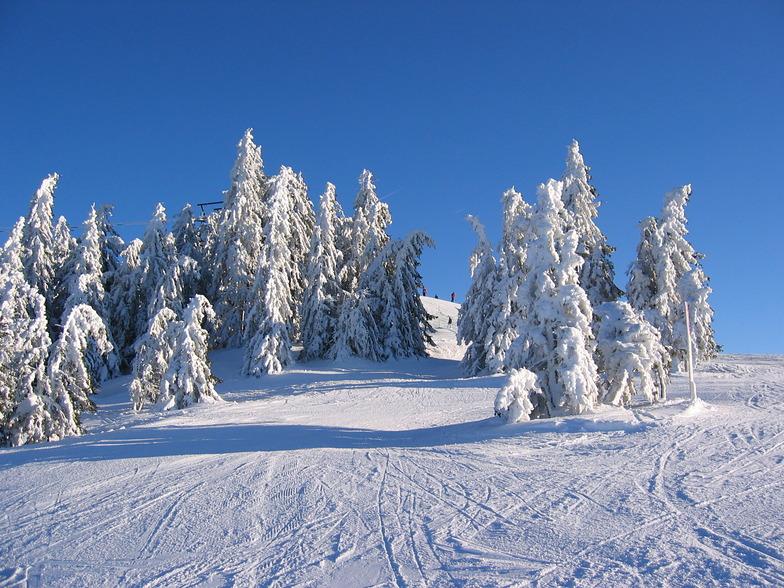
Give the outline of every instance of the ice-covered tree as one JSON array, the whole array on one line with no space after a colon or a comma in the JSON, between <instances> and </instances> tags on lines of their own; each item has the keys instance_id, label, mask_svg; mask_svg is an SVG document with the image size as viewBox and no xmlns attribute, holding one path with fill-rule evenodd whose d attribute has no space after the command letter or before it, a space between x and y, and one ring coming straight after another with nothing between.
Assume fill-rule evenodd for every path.
<instances>
[{"instance_id":1,"label":"ice-covered tree","mask_svg":"<svg viewBox=\"0 0 784 588\"><path fill-rule=\"evenodd\" d=\"M641 312L635 311L627 302L620 301L605 303L593 308L598 319L594 326L597 344L596 355L598 368L602 376L603 401L611 404L628 406L634 397L639 396L650 402L664 399L666 395L670 362L670 356L660 340L660 333L643 316Z\"/></svg>"},{"instance_id":2,"label":"ice-covered tree","mask_svg":"<svg viewBox=\"0 0 784 588\"><path fill-rule=\"evenodd\" d=\"M195 295L183 312L183 319L178 325L168 366L160 385L161 395L158 400L164 410L181 409L199 403L214 403L222 400L214 388L217 380L211 371L207 355L208 347L208 334L203 325L205 321L214 320L214 312L208 300L203 295Z\"/></svg>"},{"instance_id":3,"label":"ice-covered tree","mask_svg":"<svg viewBox=\"0 0 784 588\"><path fill-rule=\"evenodd\" d=\"M265 200L266 184L260 147L256 146L253 141L252 129L248 129L239 144L237 158L231 173L231 186L225 193L223 205L216 220L215 238L209 260L213 275L210 291L219 323L215 336L217 346L239 347L245 342L244 335L246 314L254 302L252 295L263 239L263 232L267 214Z\"/></svg>"},{"instance_id":4,"label":"ice-covered tree","mask_svg":"<svg viewBox=\"0 0 784 588\"><path fill-rule=\"evenodd\" d=\"M577 253L578 237L574 229L565 234L562 195L563 183L552 180L539 187L537 204L531 219L532 239L526 259L527 275L521 299L528 301L521 333L510 349L509 368L525 367L538 375L540 386L547 400L547 411L550 416L557 414L578 414L593 407L598 400L597 371L592 355L592 308L585 292L579 284L579 271L584 259Z\"/></svg>"},{"instance_id":5,"label":"ice-covered tree","mask_svg":"<svg viewBox=\"0 0 784 588\"><path fill-rule=\"evenodd\" d=\"M695 342L696 356L701 359L713 357L717 353L711 325L713 311L706 299L710 290L700 264L701 254L697 254L687 239L685 207L691 194L691 185L684 185L673 189L666 194L661 214L655 223L650 220L642 224L642 236L637 258L630 268L629 301L633 307L644 312L647 318L661 333L662 341L669 351L675 368L681 368L684 364L687 352L684 299L693 305L691 317L699 332L699 340Z\"/></svg>"},{"instance_id":6,"label":"ice-covered tree","mask_svg":"<svg viewBox=\"0 0 784 588\"><path fill-rule=\"evenodd\" d=\"M292 286L295 280L291 277L299 272L299 263L292 251L292 201L291 185L295 176L290 168L282 167L280 173L269 180L268 219L263 228L261 249L259 253L259 264L251 296L252 303L247 317L245 338L249 341L246 351L244 373L259 376L263 374L280 372L293 358L291 350L295 328L295 316L299 309Z\"/></svg>"},{"instance_id":7,"label":"ice-covered tree","mask_svg":"<svg viewBox=\"0 0 784 588\"><path fill-rule=\"evenodd\" d=\"M43 294L49 306L54 295L52 290L55 267L54 257L53 212L53 195L59 178L59 174L52 174L43 180L41 185L31 198L29 213L24 227L23 240L24 251L23 260L25 271L25 276L28 282Z\"/></svg>"},{"instance_id":8,"label":"ice-covered tree","mask_svg":"<svg viewBox=\"0 0 784 588\"><path fill-rule=\"evenodd\" d=\"M169 367L169 363L174 351L174 340L177 336L179 325L176 314L170 308L164 307L155 314L149 321L147 330L137 341L135 345L135 356L133 362L133 379L130 386L132 404L135 410L141 410L144 406L156 404L161 396L161 384Z\"/></svg>"},{"instance_id":9,"label":"ice-covered tree","mask_svg":"<svg viewBox=\"0 0 784 588\"><path fill-rule=\"evenodd\" d=\"M466 375L473 376L487 370L497 307L497 280L496 261L493 255L492 247L487 237L485 227L476 217L470 215L466 218L478 236L478 242L470 258L471 283L459 311L457 323L457 342L469 345L461 362L461 367Z\"/></svg>"},{"instance_id":10,"label":"ice-covered tree","mask_svg":"<svg viewBox=\"0 0 784 588\"><path fill-rule=\"evenodd\" d=\"M66 405L65 399L68 398L75 412L74 417L80 430L79 414L84 411L95 411L95 406L90 396L96 392L99 383L108 378L109 372L107 368L111 361L109 357L114 349L107 335L106 327L103 320L90 305L82 304L72 308L65 321L59 338L52 348L47 364L47 374L51 382L52 393L62 406Z\"/></svg>"},{"instance_id":11,"label":"ice-covered tree","mask_svg":"<svg viewBox=\"0 0 784 588\"><path fill-rule=\"evenodd\" d=\"M529 420L536 417L541 409L545 404L545 398L537 383L537 375L524 368L510 370L507 382L499 391L496 397L494 407L494 413L508 423L513 423Z\"/></svg>"},{"instance_id":12,"label":"ice-covered tree","mask_svg":"<svg viewBox=\"0 0 784 588\"><path fill-rule=\"evenodd\" d=\"M359 178L360 187L353 204L354 213L351 223L351 242L346 254L341 280L346 291L355 291L358 286L360 276L377 256L390 239L385 228L391 224L391 217L388 206L379 199L376 192L375 179L372 173L364 169Z\"/></svg>"},{"instance_id":13,"label":"ice-covered tree","mask_svg":"<svg viewBox=\"0 0 784 588\"><path fill-rule=\"evenodd\" d=\"M321 196L311 240L308 264L305 275L307 284L303 297L301 308L301 339L303 348L299 358L304 361L326 357L334 341L335 329L343 299L343 291L337 276L342 262L343 253L338 249L338 237L339 225L342 212L336 197L335 186L327 182L326 190Z\"/></svg>"},{"instance_id":14,"label":"ice-covered tree","mask_svg":"<svg viewBox=\"0 0 784 588\"><path fill-rule=\"evenodd\" d=\"M584 260L580 274L580 284L585 290L592 305L615 300L622 294L614 282L614 266L610 257L615 249L607 244L607 239L595 223L600 203L596 199L598 195L596 190L590 183L590 167L585 165L583 157L579 150L578 142L574 140L568 148L565 171L561 180L564 185L562 197L564 202L564 206L571 218L566 230L574 229L578 236L578 252Z\"/></svg>"}]
</instances>

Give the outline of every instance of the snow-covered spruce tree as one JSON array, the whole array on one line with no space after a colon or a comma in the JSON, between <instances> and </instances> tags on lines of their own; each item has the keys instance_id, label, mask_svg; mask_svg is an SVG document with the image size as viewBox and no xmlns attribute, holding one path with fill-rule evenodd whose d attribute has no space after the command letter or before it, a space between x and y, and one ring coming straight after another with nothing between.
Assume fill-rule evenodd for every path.
<instances>
[{"instance_id":1,"label":"snow-covered spruce tree","mask_svg":"<svg viewBox=\"0 0 784 588\"><path fill-rule=\"evenodd\" d=\"M215 320L214 312L208 300L203 295L195 295L184 311L183 320L178 322L168 367L160 385L161 393L159 400L164 410L181 409L199 403L212 403L222 401L214 386L217 380L212 373L207 355L208 347L208 334L203 326L204 320Z\"/></svg>"},{"instance_id":2,"label":"snow-covered spruce tree","mask_svg":"<svg viewBox=\"0 0 784 588\"><path fill-rule=\"evenodd\" d=\"M593 309L598 320L594 325L597 345L595 357L602 377L603 402L627 407L635 396L641 396L649 402L665 399L669 377L670 357L665 347L661 344L659 332L643 318L642 313L636 311L625 301L603 303Z\"/></svg>"},{"instance_id":3,"label":"snow-covered spruce tree","mask_svg":"<svg viewBox=\"0 0 784 588\"><path fill-rule=\"evenodd\" d=\"M364 169L359 178L360 188L354 201L353 206L354 214L351 221L351 240L350 245L346 252L341 278L343 288L348 292L353 292L357 289L361 275L378 255L390 239L385 228L391 224L391 217L388 206L380 201L376 193L375 179L371 172Z\"/></svg>"},{"instance_id":4,"label":"snow-covered spruce tree","mask_svg":"<svg viewBox=\"0 0 784 588\"><path fill-rule=\"evenodd\" d=\"M0 445L19 446L25 444L59 439L76 431L76 424L68 418L72 413L68 407L62 407L53 399L46 372L46 361L50 344L44 298L25 278L23 260L24 248L23 243L24 219L20 219L0 253Z\"/></svg>"},{"instance_id":5,"label":"snow-covered spruce tree","mask_svg":"<svg viewBox=\"0 0 784 588\"><path fill-rule=\"evenodd\" d=\"M423 231L412 231L403 239L389 242L378 257L383 274L376 281L371 274L366 282L366 289L377 288L380 304L379 315L385 356L392 358L427 356L426 346L434 344L430 334L434 331L429 322L432 317L424 310L419 294L423 284L418 268L424 246L436 247L430 236Z\"/></svg>"},{"instance_id":6,"label":"snow-covered spruce tree","mask_svg":"<svg viewBox=\"0 0 784 588\"><path fill-rule=\"evenodd\" d=\"M259 253L259 265L250 298L253 302L245 322L245 339L249 341L245 356L244 373L257 376L267 373L278 373L293 360L291 349L295 327L295 318L299 304L292 289L293 276L299 272L299 264L291 249L293 227L292 223L293 203L291 188L295 176L290 168L282 167L279 174L270 179L267 214L268 219L263 228L261 249Z\"/></svg>"},{"instance_id":7,"label":"snow-covered spruce tree","mask_svg":"<svg viewBox=\"0 0 784 588\"><path fill-rule=\"evenodd\" d=\"M537 375L524 368L510 370L506 386L500 389L496 397L494 407L494 413L508 423L512 423L529 420L532 416L536 416L538 407L544 406L545 402L541 389L537 386Z\"/></svg>"},{"instance_id":8,"label":"snow-covered spruce tree","mask_svg":"<svg viewBox=\"0 0 784 588\"><path fill-rule=\"evenodd\" d=\"M697 327L695 331L700 337L694 340L695 356L698 360L714 357L717 350L711 326L713 311L706 299L710 291L699 261L703 256L695 252L687 238L685 208L691 193L691 185L684 185L673 189L666 194L661 215L654 225L649 221L643 225L642 239L638 251L638 259L630 266L629 300L633 307L644 312L646 317L661 333L662 341L669 351L676 369L683 369L687 353L684 299L691 303L692 321Z\"/></svg>"},{"instance_id":9,"label":"snow-covered spruce tree","mask_svg":"<svg viewBox=\"0 0 784 588\"><path fill-rule=\"evenodd\" d=\"M329 357L333 359L344 360L355 357L365 358L374 361L382 361L386 358L383 345L383 336L379 327L374 306L375 301L371 298L366 290L360 288L357 292L347 292L341 307L335 331L335 342L329 352Z\"/></svg>"},{"instance_id":10,"label":"snow-covered spruce tree","mask_svg":"<svg viewBox=\"0 0 784 588\"><path fill-rule=\"evenodd\" d=\"M95 405L89 396L95 393L99 382L108 378L107 363L107 356L112 353L113 347L107 335L106 327L102 319L93 308L84 303L71 309L64 323L61 335L52 348L47 365L47 374L50 380L53 395L61 406L67 406L69 400L75 412L74 417L80 431L79 414L84 411L95 411ZM97 373L99 377L93 377Z\"/></svg>"},{"instance_id":11,"label":"snow-covered spruce tree","mask_svg":"<svg viewBox=\"0 0 784 588\"><path fill-rule=\"evenodd\" d=\"M574 229L578 236L578 253L585 259L580 274L580 284L586 291L592 306L615 300L623 293L614 283L614 266L610 257L615 249L607 244L607 239L595 223L600 203L596 201L598 195L595 189L590 183L589 167L585 164L575 139L568 148L565 171L561 180L564 184L563 195L564 207L570 214L570 222L566 230Z\"/></svg>"},{"instance_id":12,"label":"snow-covered spruce tree","mask_svg":"<svg viewBox=\"0 0 784 588\"><path fill-rule=\"evenodd\" d=\"M139 265L139 255L142 245L141 239L133 239L123 251L120 265L111 281L111 289L108 293L108 308L110 329L117 347L117 352L120 358L121 371L128 374L135 354L134 343L138 336L138 310L141 306L139 300L140 294L136 271Z\"/></svg>"},{"instance_id":13,"label":"snow-covered spruce tree","mask_svg":"<svg viewBox=\"0 0 784 588\"><path fill-rule=\"evenodd\" d=\"M335 329L343 299L343 291L337 276L342 263L343 254L337 246L340 219L342 215L333 184L327 183L326 190L321 196L314 229L311 239L308 265L305 273L307 286L304 293L301 308L301 338L303 347L299 359L305 361L326 357L334 342Z\"/></svg>"},{"instance_id":14,"label":"snow-covered spruce tree","mask_svg":"<svg viewBox=\"0 0 784 588\"><path fill-rule=\"evenodd\" d=\"M53 195L59 178L59 174L52 174L43 180L41 186L33 195L30 202L30 210L24 227L23 242L24 252L22 257L24 265L25 276L28 282L37 289L47 299L47 306L51 304L54 293L52 289L55 267L53 255L54 250L53 225Z\"/></svg>"},{"instance_id":15,"label":"snow-covered spruce tree","mask_svg":"<svg viewBox=\"0 0 784 588\"><path fill-rule=\"evenodd\" d=\"M133 379L130 386L132 404L135 410L141 410L144 406L157 404L161 396L161 384L165 375L169 368L169 362L174 352L173 346L180 325L175 314L171 309L164 307L149 320L148 327L144 335L138 339L135 345L135 356L133 362Z\"/></svg>"},{"instance_id":16,"label":"snow-covered spruce tree","mask_svg":"<svg viewBox=\"0 0 784 588\"><path fill-rule=\"evenodd\" d=\"M196 214L191 204L186 203L180 211L174 218L172 226L172 235L174 239L176 249L178 254L187 256L193 259L199 263L203 260L203 250L196 219Z\"/></svg>"},{"instance_id":17,"label":"snow-covered spruce tree","mask_svg":"<svg viewBox=\"0 0 784 588\"><path fill-rule=\"evenodd\" d=\"M531 219L532 240L526 260L527 278L520 299L529 301L521 334L509 350L509 368L525 367L538 375L540 387L547 400L546 415L553 416L560 414L579 414L593 407L598 400L597 369L592 356L592 308L585 292L579 284L579 271L584 259L577 253L578 237L575 231L563 232L565 227L562 198L563 183L552 180L539 187L537 204Z\"/></svg>"},{"instance_id":18,"label":"snow-covered spruce tree","mask_svg":"<svg viewBox=\"0 0 784 588\"><path fill-rule=\"evenodd\" d=\"M659 238L657 222L654 217L647 217L637 225L640 230L640 240L637 246L635 259L627 270L628 280L626 295L628 301L633 308L639 310L649 310L656 291L655 263L653 254L654 248L658 246Z\"/></svg>"},{"instance_id":19,"label":"snow-covered spruce tree","mask_svg":"<svg viewBox=\"0 0 784 588\"><path fill-rule=\"evenodd\" d=\"M111 218L113 214L113 205L107 204L102 204L97 207L96 212L96 220L98 231L98 235L101 258L101 266L104 277L104 288L108 293L111 288L111 283L122 262L122 255L126 246L123 240L111 222Z\"/></svg>"},{"instance_id":20,"label":"snow-covered spruce tree","mask_svg":"<svg viewBox=\"0 0 784 588\"><path fill-rule=\"evenodd\" d=\"M246 329L246 313L254 305L253 291L263 240L262 232L266 223L267 207L265 203L266 181L260 147L256 146L253 141L252 129L248 129L239 144L237 158L231 173L231 186L225 193L223 205L216 221L215 241L210 245L211 252L207 266L213 268L212 284L209 290L220 323L215 333L215 344L220 347L240 347L246 340L243 335Z\"/></svg>"},{"instance_id":21,"label":"snow-covered spruce tree","mask_svg":"<svg viewBox=\"0 0 784 588\"><path fill-rule=\"evenodd\" d=\"M50 332L59 334L61 327L61 321L65 313L65 303L69 295L68 284L68 276L71 272L72 258L78 242L72 237L70 228L65 217L61 216L55 226L53 236L53 250L52 257L54 264L54 275L51 293L51 301L48 311L50 322Z\"/></svg>"},{"instance_id":22,"label":"snow-covered spruce tree","mask_svg":"<svg viewBox=\"0 0 784 588\"><path fill-rule=\"evenodd\" d=\"M519 296L525 277L525 263L527 252L527 241L530 230L531 208L522 198L521 194L512 188L505 193L502 199L503 207L503 217L502 238L499 247L499 259L493 305L495 312L491 319L492 323L491 336L487 359L487 372L496 373L508 369L507 356L510 347L519 334L525 315L525 300L522 307Z\"/></svg>"},{"instance_id":23,"label":"snow-covered spruce tree","mask_svg":"<svg viewBox=\"0 0 784 588\"><path fill-rule=\"evenodd\" d=\"M457 322L457 342L469 345L461 362L461 368L466 375L473 376L483 372L488 369L488 357L493 335L492 329L495 323L497 280L496 261L493 255L491 244L487 238L484 225L475 217L470 215L466 218L478 236L478 242L470 258L471 283L459 310Z\"/></svg>"}]
</instances>

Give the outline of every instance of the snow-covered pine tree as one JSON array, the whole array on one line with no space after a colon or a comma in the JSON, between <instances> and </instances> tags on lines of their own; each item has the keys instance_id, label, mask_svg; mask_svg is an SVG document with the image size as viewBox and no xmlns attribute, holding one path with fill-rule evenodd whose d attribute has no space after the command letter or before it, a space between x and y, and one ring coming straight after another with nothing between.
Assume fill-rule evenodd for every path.
<instances>
[{"instance_id":1,"label":"snow-covered pine tree","mask_svg":"<svg viewBox=\"0 0 784 588\"><path fill-rule=\"evenodd\" d=\"M174 218L171 231L174 239L176 249L178 254L187 256L193 259L199 263L202 261L204 252L200 238L196 214L191 204L186 203L180 211Z\"/></svg>"},{"instance_id":2,"label":"snow-covered pine tree","mask_svg":"<svg viewBox=\"0 0 784 588\"><path fill-rule=\"evenodd\" d=\"M385 228L391 224L391 217L388 206L379 200L376 192L375 179L372 173L364 169L359 178L360 188L354 201L353 207L354 213L351 223L351 242L346 254L341 279L344 289L348 292L353 292L357 289L361 275L378 255L390 239Z\"/></svg>"},{"instance_id":3,"label":"snow-covered pine tree","mask_svg":"<svg viewBox=\"0 0 784 588\"><path fill-rule=\"evenodd\" d=\"M343 254L337 247L339 225L342 212L336 197L335 186L328 182L325 191L321 196L314 229L311 238L309 260L305 276L307 285L301 307L301 338L303 348L299 358L304 361L326 357L334 342L335 329L343 299L343 291L338 279L338 270L341 266Z\"/></svg>"},{"instance_id":4,"label":"snow-covered pine tree","mask_svg":"<svg viewBox=\"0 0 784 588\"><path fill-rule=\"evenodd\" d=\"M496 261L484 226L477 217L470 215L466 218L478 236L478 242L470 258L471 283L459 310L457 322L457 342L469 345L461 362L461 368L466 375L473 376L488 370L488 358L493 336L493 328L495 324L497 281Z\"/></svg>"},{"instance_id":5,"label":"snow-covered pine tree","mask_svg":"<svg viewBox=\"0 0 784 588\"><path fill-rule=\"evenodd\" d=\"M121 257L121 263L111 282L112 287L108 294L109 302L107 306L110 318L109 323L121 363L121 371L128 374L135 354L134 343L138 335L138 309L142 307L139 300L140 294L136 271L139 265L139 257L142 244L141 239L133 239L123 251Z\"/></svg>"},{"instance_id":6,"label":"snow-covered pine tree","mask_svg":"<svg viewBox=\"0 0 784 588\"><path fill-rule=\"evenodd\" d=\"M260 148L253 143L252 129L248 129L239 144L237 158L231 173L231 187L225 193L223 205L216 221L215 241L211 245L210 265L214 272L210 291L216 314L220 323L215 333L215 345L223 347L240 347L246 341L244 337L246 314L255 302L252 295L263 239L262 232L266 223L267 209L265 202L266 182Z\"/></svg>"},{"instance_id":7,"label":"snow-covered pine tree","mask_svg":"<svg viewBox=\"0 0 784 588\"><path fill-rule=\"evenodd\" d=\"M59 174L52 174L43 180L41 186L33 195L30 202L30 210L24 227L23 244L24 248L23 259L26 280L44 296L47 302L47 306L51 304L54 294L52 290L55 267L53 255L54 250L53 229L53 195L59 178Z\"/></svg>"},{"instance_id":8,"label":"snow-covered pine tree","mask_svg":"<svg viewBox=\"0 0 784 588\"><path fill-rule=\"evenodd\" d=\"M375 308L377 301L371 298L367 290L359 288L357 292L347 292L341 307L335 331L335 342L329 352L329 357L340 361L355 357L364 358L373 361L383 361L386 357L383 342L383 335L379 327Z\"/></svg>"},{"instance_id":9,"label":"snow-covered pine tree","mask_svg":"<svg viewBox=\"0 0 784 588\"><path fill-rule=\"evenodd\" d=\"M111 292L112 280L122 264L122 255L126 246L123 240L111 222L111 218L113 214L113 205L107 204L101 204L96 210L96 220L99 238L99 244L101 255L101 266L104 277L104 287L106 292Z\"/></svg>"},{"instance_id":10,"label":"snow-covered pine tree","mask_svg":"<svg viewBox=\"0 0 784 588\"><path fill-rule=\"evenodd\" d=\"M585 259L580 274L580 284L586 292L592 305L596 305L617 299L623 292L614 284L614 266L610 257L615 249L607 244L607 239L595 223L600 203L596 201L598 193L590 183L589 167L585 164L577 141L573 140L568 149L566 168L561 180L564 184L563 195L564 207L570 214L570 223L566 230L574 229L578 236L578 253Z\"/></svg>"},{"instance_id":11,"label":"snow-covered pine tree","mask_svg":"<svg viewBox=\"0 0 784 588\"><path fill-rule=\"evenodd\" d=\"M628 406L637 394L650 402L665 399L669 377L670 357L665 347L661 344L659 332L637 311L627 302L618 301L605 303L593 308L598 321L594 324L597 346L595 355L599 371L602 375L603 401L611 404Z\"/></svg>"},{"instance_id":12,"label":"snow-covered pine tree","mask_svg":"<svg viewBox=\"0 0 784 588\"><path fill-rule=\"evenodd\" d=\"M656 218L648 216L639 223L640 235L640 240L637 246L635 259L630 265L627 271L628 279L626 294L628 302L635 309L644 311L649 309L656 292L656 285L655 264L653 252L659 238Z\"/></svg>"},{"instance_id":13,"label":"snow-covered pine tree","mask_svg":"<svg viewBox=\"0 0 784 588\"><path fill-rule=\"evenodd\" d=\"M101 263L100 237L98 229L96 209L92 207L89 215L83 225L83 233L67 265L68 270L63 281L63 289L68 295L64 305L61 324L65 324L66 320L77 306L88 305L96 312L104 326L104 332L112 351L105 354L97 350L103 345L93 339L90 334L86 353L90 357L87 361L91 376L96 383L119 375L119 358L114 350L116 346L106 321L108 316L105 293L102 279L103 275Z\"/></svg>"},{"instance_id":14,"label":"snow-covered pine tree","mask_svg":"<svg viewBox=\"0 0 784 588\"><path fill-rule=\"evenodd\" d=\"M138 339L135 345L135 356L133 362L133 379L130 386L131 400L134 410L141 410L144 406L157 404L162 394L161 385L165 375L169 368L169 362L174 352L174 341L178 334L180 324L175 313L171 309L164 307L149 320L148 327L143 336Z\"/></svg>"},{"instance_id":15,"label":"snow-covered pine tree","mask_svg":"<svg viewBox=\"0 0 784 588\"><path fill-rule=\"evenodd\" d=\"M211 403L222 401L214 386L217 380L212 373L207 355L208 347L208 334L203 326L204 320L215 320L214 312L208 300L203 295L195 295L183 312L183 321L178 321L172 352L168 362L168 368L160 384L161 394L159 400L164 410L181 409L199 403Z\"/></svg>"},{"instance_id":16,"label":"snow-covered pine tree","mask_svg":"<svg viewBox=\"0 0 784 588\"><path fill-rule=\"evenodd\" d=\"M508 368L507 361L507 353L513 342L518 337L525 315L525 300L522 307L518 298L525 278L525 264L528 234L530 230L531 206L523 200L521 194L513 188L504 193L502 200L503 208L503 218L502 237L499 247L499 258L493 304L495 312L492 318L491 337L487 357L487 370L491 373L501 372Z\"/></svg>"},{"instance_id":17,"label":"snow-covered pine tree","mask_svg":"<svg viewBox=\"0 0 784 588\"><path fill-rule=\"evenodd\" d=\"M575 231L563 232L566 226L562 198L563 183L551 179L548 184L539 186L537 204L531 219L532 241L528 249L526 264L528 268L526 282L520 299L529 301L521 334L509 350L509 368L525 367L537 374L540 386L547 400L547 415L578 414L591 408L598 400L598 374L592 355L592 308L585 292L579 284L579 271L583 261L577 251L578 237Z\"/></svg>"},{"instance_id":18,"label":"snow-covered pine tree","mask_svg":"<svg viewBox=\"0 0 784 588\"><path fill-rule=\"evenodd\" d=\"M655 224L650 221L644 223L641 243L638 247L638 259L630 266L629 300L633 307L644 312L646 317L661 333L663 343L668 349L673 360L673 368L683 369L687 353L684 299L694 305L691 318L697 329L700 338L694 342L696 358L704 359L714 357L717 350L711 326L713 311L707 300L710 289L700 265L701 254L696 253L687 239L685 208L691 193L691 185L684 185L669 191L665 196L662 212Z\"/></svg>"},{"instance_id":19,"label":"snow-covered pine tree","mask_svg":"<svg viewBox=\"0 0 784 588\"><path fill-rule=\"evenodd\" d=\"M291 349L295 327L295 316L299 309L292 290L293 276L299 272L299 263L291 250L292 232L293 197L291 189L296 177L290 168L282 167L279 174L270 179L267 206L267 221L263 228L261 249L259 253L259 265L250 299L253 303L249 310L246 322L245 339L249 341L245 356L244 373L257 376L267 373L278 373L293 360Z\"/></svg>"},{"instance_id":20,"label":"snow-covered pine tree","mask_svg":"<svg viewBox=\"0 0 784 588\"><path fill-rule=\"evenodd\" d=\"M54 229L53 238L53 245L54 277L52 285L51 303L49 307L48 314L50 321L50 332L59 334L61 327L61 320L64 316L65 303L70 293L68 289L68 276L71 271L71 265L77 242L72 236L66 217L60 216Z\"/></svg>"},{"instance_id":21,"label":"snow-covered pine tree","mask_svg":"<svg viewBox=\"0 0 784 588\"><path fill-rule=\"evenodd\" d=\"M0 445L19 446L24 444L58 439L73 432L75 424L69 420L67 412L53 399L46 372L46 360L51 341L49 336L44 297L26 281L23 262L24 221L22 217L12 230L9 238L0 253Z\"/></svg>"},{"instance_id":22,"label":"snow-covered pine tree","mask_svg":"<svg viewBox=\"0 0 784 588\"><path fill-rule=\"evenodd\" d=\"M53 395L61 406L68 406L68 399L75 412L74 418L81 433L82 429L79 419L79 413L86 411L95 411L95 405L89 396L95 393L99 382L107 378L107 356L112 353L113 347L107 335L106 327L103 320L92 307L85 303L72 308L65 321L59 338L52 348L47 364L47 374L50 380ZM99 377L93 377L97 373Z\"/></svg>"},{"instance_id":23,"label":"snow-covered pine tree","mask_svg":"<svg viewBox=\"0 0 784 588\"><path fill-rule=\"evenodd\" d=\"M412 231L402 240L389 241L377 258L378 264L374 261L360 280L360 289L373 292L379 304L377 314L382 337L383 354L387 358L396 358L417 356L422 357L427 355L426 347L433 344L431 336L433 329L428 321L432 318L425 310L419 295L422 285L421 276L417 270L424 246L435 247L434 243L430 236L423 231ZM371 271L374 267L378 268L378 275Z\"/></svg>"}]
</instances>

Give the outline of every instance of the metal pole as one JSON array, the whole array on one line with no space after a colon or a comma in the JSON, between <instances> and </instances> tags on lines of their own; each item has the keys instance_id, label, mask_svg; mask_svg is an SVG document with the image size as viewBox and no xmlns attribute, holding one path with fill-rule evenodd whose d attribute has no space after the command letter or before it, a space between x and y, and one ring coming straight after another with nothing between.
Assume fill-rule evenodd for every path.
<instances>
[{"instance_id":1,"label":"metal pole","mask_svg":"<svg viewBox=\"0 0 784 588\"><path fill-rule=\"evenodd\" d=\"M693 369L692 346L691 329L689 309L689 305L687 301L684 302L687 337L687 348L688 367L691 404L695 404L697 401L696 385L694 380Z\"/></svg>"}]
</instances>

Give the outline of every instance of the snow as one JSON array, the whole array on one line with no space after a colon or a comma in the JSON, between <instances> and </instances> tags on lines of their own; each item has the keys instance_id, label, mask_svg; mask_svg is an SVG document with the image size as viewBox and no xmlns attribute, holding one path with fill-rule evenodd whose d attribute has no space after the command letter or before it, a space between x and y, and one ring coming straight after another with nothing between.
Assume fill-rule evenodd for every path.
<instances>
[{"instance_id":1,"label":"snow","mask_svg":"<svg viewBox=\"0 0 784 588\"><path fill-rule=\"evenodd\" d=\"M771 586L784 584L784 476L784 356L723 355L697 367L696 378L700 404L690 407L687 376L674 376L667 403L624 409L605 405L582 415L504 425L493 413L493 402L505 376L462 378L453 331L458 305L424 298L428 312L454 320L438 329L434 357L374 363L362 360L294 364L279 374L250 379L240 375L242 350L221 350L211 355L223 403L196 406L170 413L131 410L128 377L107 381L95 399L99 412L83 415L86 436L0 451L0 510L5 534L0 549L0 586L553 586Z\"/></svg>"}]
</instances>

